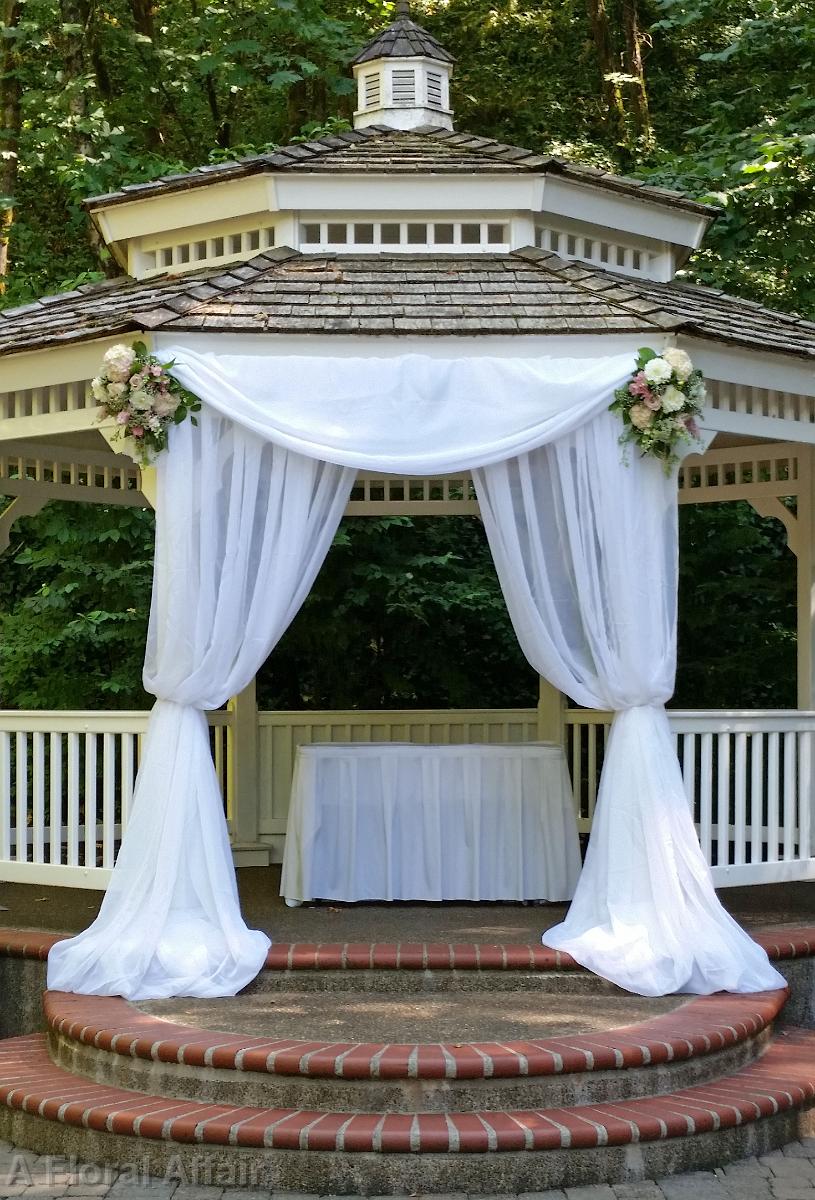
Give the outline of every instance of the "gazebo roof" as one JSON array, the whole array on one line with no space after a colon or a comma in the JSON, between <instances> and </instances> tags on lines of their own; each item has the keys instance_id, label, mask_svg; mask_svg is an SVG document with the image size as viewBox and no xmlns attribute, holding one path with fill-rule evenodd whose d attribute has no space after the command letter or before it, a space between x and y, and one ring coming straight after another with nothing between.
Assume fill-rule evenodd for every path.
<instances>
[{"instance_id":1,"label":"gazebo roof","mask_svg":"<svg viewBox=\"0 0 815 1200\"><path fill-rule=\"evenodd\" d=\"M498 255L413 255L303 254L282 247L256 256L243 264L138 282L125 278L87 286L0 313L0 354L8 355L152 329L164 332L254 332L268 334L399 334L448 335L507 334L527 335L598 334L671 330L728 344L811 359L815 357L815 323L701 286L640 280L561 259L557 255L534 248Z\"/></svg>"},{"instance_id":2,"label":"gazebo roof","mask_svg":"<svg viewBox=\"0 0 815 1200\"><path fill-rule=\"evenodd\" d=\"M167 176L148 182L128 185L115 192L90 198L84 202L90 211L152 197L266 173L395 174L511 174L526 173L553 174L632 197L653 201L709 218L718 214L718 208L694 201L677 192L645 184L639 180L621 176L584 164L572 163L558 157L500 143L493 139L426 125L408 132L375 125L289 146L236 161L200 167L189 172Z\"/></svg>"}]
</instances>

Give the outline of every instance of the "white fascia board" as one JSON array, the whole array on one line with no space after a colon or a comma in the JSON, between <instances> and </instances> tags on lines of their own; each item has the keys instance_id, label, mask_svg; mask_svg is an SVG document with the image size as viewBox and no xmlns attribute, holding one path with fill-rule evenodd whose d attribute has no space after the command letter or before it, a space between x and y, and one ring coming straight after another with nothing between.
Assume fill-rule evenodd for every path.
<instances>
[{"instance_id":1,"label":"white fascia board","mask_svg":"<svg viewBox=\"0 0 815 1200\"><path fill-rule=\"evenodd\" d=\"M815 397L815 359L809 362L796 356L750 350L734 346L726 346L711 340L688 337L679 333L676 338L677 344L688 352L696 366L709 378L731 383Z\"/></svg>"},{"instance_id":2,"label":"white fascia board","mask_svg":"<svg viewBox=\"0 0 815 1200\"><path fill-rule=\"evenodd\" d=\"M107 242L123 240L154 233L187 228L217 220L265 211L270 207L269 179L264 173L242 179L196 186L188 190L166 193L142 199L116 203L107 208L96 209L92 214Z\"/></svg>"},{"instance_id":3,"label":"white fascia board","mask_svg":"<svg viewBox=\"0 0 815 1200\"><path fill-rule=\"evenodd\" d=\"M699 246L709 223L705 217L637 196L625 196L607 189L553 175L545 175L542 212L548 213L687 247L695 248Z\"/></svg>"},{"instance_id":4,"label":"white fascia board","mask_svg":"<svg viewBox=\"0 0 815 1200\"><path fill-rule=\"evenodd\" d=\"M327 211L379 212L412 210L437 212L532 210L540 189L538 179L530 175L437 175L389 174L375 175L367 173L343 175L287 172L276 177L278 205L280 209L304 212Z\"/></svg>"},{"instance_id":5,"label":"white fascia board","mask_svg":"<svg viewBox=\"0 0 815 1200\"><path fill-rule=\"evenodd\" d=\"M27 351L0 357L0 392L18 391L86 380L98 374L104 353L115 344L139 339L151 347L151 336L148 332L134 331L76 343L72 345L59 345Z\"/></svg>"},{"instance_id":6,"label":"white fascia board","mask_svg":"<svg viewBox=\"0 0 815 1200\"><path fill-rule=\"evenodd\" d=\"M187 348L198 353L233 355L341 357L364 357L385 358L416 354L439 358L468 358L489 356L511 358L555 357L562 358L594 358L618 355L630 351L633 355L645 343L660 350L671 343L671 337L655 330L631 334L571 335L480 335L476 337L404 335L335 335L213 334L186 332L153 334L155 349L161 353L171 346Z\"/></svg>"}]
</instances>

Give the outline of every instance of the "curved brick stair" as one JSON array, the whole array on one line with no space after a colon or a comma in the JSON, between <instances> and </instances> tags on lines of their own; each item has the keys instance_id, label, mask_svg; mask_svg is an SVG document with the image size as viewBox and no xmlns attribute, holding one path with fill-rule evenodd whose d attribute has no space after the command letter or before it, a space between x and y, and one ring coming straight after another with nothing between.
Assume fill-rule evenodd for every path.
<instances>
[{"instance_id":1,"label":"curved brick stair","mask_svg":"<svg viewBox=\"0 0 815 1200\"><path fill-rule=\"evenodd\" d=\"M806 1110L815 1098L815 1033L805 1029L777 1030L786 992L755 995L692 997L672 1010L615 1030L509 1042L383 1044L255 1037L160 1018L120 999L46 993L44 1004L47 1032L0 1041L0 1136L35 1149L114 1163L139 1162L159 1175L171 1161L192 1171L238 1159L258 1185L308 1193L515 1192L648 1177L712 1165L779 1145L806 1130ZM267 972L251 990L262 998L282 989L326 990L326 1005L341 1006L343 991L447 995L465 1011L475 986L505 993L536 988L542 1002L567 992L578 1007L609 993L608 985L538 947L308 947L274 947ZM807 955L811 942L801 934L763 938L775 958Z\"/></svg>"}]
</instances>

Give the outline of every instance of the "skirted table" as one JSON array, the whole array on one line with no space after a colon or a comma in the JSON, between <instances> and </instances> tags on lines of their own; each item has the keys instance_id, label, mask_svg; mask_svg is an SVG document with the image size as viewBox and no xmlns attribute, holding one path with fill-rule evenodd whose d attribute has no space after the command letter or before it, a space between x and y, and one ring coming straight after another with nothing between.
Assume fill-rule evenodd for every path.
<instances>
[{"instance_id":1,"label":"skirted table","mask_svg":"<svg viewBox=\"0 0 815 1200\"><path fill-rule=\"evenodd\" d=\"M581 867L577 827L565 757L560 746L542 743L503 745L424 745L389 743L327 743L300 747L296 757L280 892L290 906L317 898L350 902L368 900L561 901L571 899Z\"/></svg>"}]
</instances>

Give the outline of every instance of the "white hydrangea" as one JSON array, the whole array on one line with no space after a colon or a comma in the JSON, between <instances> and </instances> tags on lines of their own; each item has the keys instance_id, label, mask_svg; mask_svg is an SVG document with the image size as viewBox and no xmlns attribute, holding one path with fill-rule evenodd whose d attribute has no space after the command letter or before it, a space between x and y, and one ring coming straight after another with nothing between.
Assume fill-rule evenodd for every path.
<instances>
[{"instance_id":1,"label":"white hydrangea","mask_svg":"<svg viewBox=\"0 0 815 1200\"><path fill-rule=\"evenodd\" d=\"M667 382L670 379L674 369L661 357L655 357L645 364L643 371L648 382L656 385Z\"/></svg>"},{"instance_id":2,"label":"white hydrangea","mask_svg":"<svg viewBox=\"0 0 815 1200\"><path fill-rule=\"evenodd\" d=\"M686 403L686 396L682 391L673 385L669 385L660 396L662 408L664 412L669 413L678 412Z\"/></svg>"},{"instance_id":3,"label":"white hydrangea","mask_svg":"<svg viewBox=\"0 0 815 1200\"><path fill-rule=\"evenodd\" d=\"M670 347L663 352L662 357L671 367L681 382L687 380L693 370L693 365L689 356L684 350L674 347Z\"/></svg>"},{"instance_id":4,"label":"white hydrangea","mask_svg":"<svg viewBox=\"0 0 815 1200\"><path fill-rule=\"evenodd\" d=\"M104 381L99 377L94 377L91 382L91 390L94 398L101 403L108 400L108 390Z\"/></svg>"},{"instance_id":5,"label":"white hydrangea","mask_svg":"<svg viewBox=\"0 0 815 1200\"><path fill-rule=\"evenodd\" d=\"M131 392L128 402L132 410L139 412L145 412L152 408L153 404L153 396L148 392L142 389L138 389Z\"/></svg>"},{"instance_id":6,"label":"white hydrangea","mask_svg":"<svg viewBox=\"0 0 815 1200\"><path fill-rule=\"evenodd\" d=\"M136 357L132 348L120 343L113 346L106 352L103 359L108 377L113 380L127 380Z\"/></svg>"}]
</instances>

